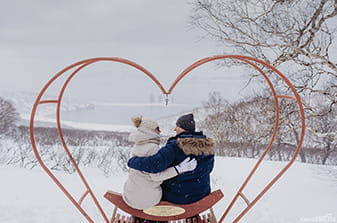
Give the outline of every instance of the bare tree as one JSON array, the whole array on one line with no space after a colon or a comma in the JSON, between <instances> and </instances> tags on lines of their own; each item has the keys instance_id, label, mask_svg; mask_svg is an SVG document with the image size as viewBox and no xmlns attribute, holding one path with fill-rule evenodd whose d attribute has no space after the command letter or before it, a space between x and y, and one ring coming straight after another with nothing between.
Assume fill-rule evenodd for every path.
<instances>
[{"instance_id":1,"label":"bare tree","mask_svg":"<svg viewBox=\"0 0 337 223\"><path fill-rule=\"evenodd\" d=\"M260 152L269 141L271 137L274 124L275 117L274 106L273 101L267 97L256 96L251 99L234 104L232 110L235 111L235 118L236 122L232 129L233 129L234 134L241 144L246 146L247 156L250 157L255 158L260 156Z\"/></svg>"},{"instance_id":2,"label":"bare tree","mask_svg":"<svg viewBox=\"0 0 337 223\"><path fill-rule=\"evenodd\" d=\"M8 101L0 97L0 135L8 133L12 131L16 127L16 123L19 119L19 114L16 110L14 106Z\"/></svg>"},{"instance_id":3,"label":"bare tree","mask_svg":"<svg viewBox=\"0 0 337 223\"><path fill-rule=\"evenodd\" d=\"M207 131L213 136L216 142L216 151L218 155L223 156L227 155L225 149L224 145L227 140L228 136L230 135L229 132L231 124L227 122L232 122L231 114L228 110L228 102L224 100L224 99L219 92L214 92L210 94L209 93L209 97L207 101L203 102L203 106L207 114L208 114L203 122L201 122L201 127Z\"/></svg>"},{"instance_id":4,"label":"bare tree","mask_svg":"<svg viewBox=\"0 0 337 223\"><path fill-rule=\"evenodd\" d=\"M322 106L317 112L316 114L313 114L308 117L308 130L310 139L314 142L319 149L321 161L322 164L326 164L327 161L333 152L337 152L337 131L336 127L337 125L337 109L333 109L332 112L327 112L331 108L326 106Z\"/></svg>"},{"instance_id":5,"label":"bare tree","mask_svg":"<svg viewBox=\"0 0 337 223\"><path fill-rule=\"evenodd\" d=\"M333 38L336 30L337 12L337 0L247 0L243 1L229 0L197 0L194 5L194 14L192 17L192 24L204 30L206 34L222 43L227 53L230 47L235 54L243 54L264 60L274 66L282 68L285 64L288 69L283 69L287 76L292 79L298 89L303 95L315 92L320 92L326 95L332 93L325 88L321 88L320 82L325 81L330 78L334 80L331 87L336 89L337 69L336 58L331 56L331 47L333 43ZM336 101L335 96L331 103Z\"/></svg>"},{"instance_id":6,"label":"bare tree","mask_svg":"<svg viewBox=\"0 0 337 223\"><path fill-rule=\"evenodd\" d=\"M279 102L280 113L280 117L279 128L276 141L277 141L277 148L284 149L288 155L288 158L280 160L287 160L291 157L294 151L297 147L299 143L300 139L301 121L299 110L297 103L290 101L286 99L281 99ZM307 162L306 157L306 152L305 148L302 148L299 155L301 162ZM305 139L304 144L308 143Z\"/></svg>"}]
</instances>

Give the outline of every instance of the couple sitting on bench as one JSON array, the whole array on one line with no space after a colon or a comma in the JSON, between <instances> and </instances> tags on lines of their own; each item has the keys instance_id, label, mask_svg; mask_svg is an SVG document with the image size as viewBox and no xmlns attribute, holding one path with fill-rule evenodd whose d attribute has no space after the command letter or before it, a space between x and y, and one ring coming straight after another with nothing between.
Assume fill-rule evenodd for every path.
<instances>
[{"instance_id":1,"label":"couple sitting on bench","mask_svg":"<svg viewBox=\"0 0 337 223\"><path fill-rule=\"evenodd\" d=\"M127 163L130 169L128 178L124 186L123 199L126 204L132 208L141 210L150 208L162 201L167 201L176 204L190 204L198 201L210 194L211 190L210 183L210 174L214 166L214 142L211 138L207 138L202 132L196 132L193 114L186 114L177 119L175 130L176 136L169 138L165 146L160 149L160 129L156 121L135 116L132 120L137 129L129 135L129 140L135 143L132 149L132 156ZM153 222L151 221L137 218L137 220L144 222Z\"/></svg>"}]
</instances>

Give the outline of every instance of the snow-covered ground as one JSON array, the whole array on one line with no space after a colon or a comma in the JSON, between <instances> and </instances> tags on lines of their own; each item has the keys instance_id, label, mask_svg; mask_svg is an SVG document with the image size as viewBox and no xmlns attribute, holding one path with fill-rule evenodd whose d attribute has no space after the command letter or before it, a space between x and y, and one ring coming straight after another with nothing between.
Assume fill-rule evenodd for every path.
<instances>
[{"instance_id":1,"label":"snow-covered ground","mask_svg":"<svg viewBox=\"0 0 337 223\"><path fill-rule=\"evenodd\" d=\"M305 164L296 162L290 169L240 222L273 223L324 222L337 222L337 167ZM7 167L2 166L0 170L0 223L75 223L86 222L85 218L71 204L63 194L42 170L38 168L31 170ZM212 175L212 186L214 190L220 188L226 196L215 206L215 213L219 217L234 195L249 170L256 160L235 158L223 158L217 157L215 170ZM107 214L110 218L113 207L102 197L107 190L122 191L123 184L126 179L126 173L117 170L114 176L106 177L99 170L93 169L82 170ZM284 166L285 162L276 162L266 161L253 179L255 183L250 183L245 191L246 196L251 199L271 177ZM75 174L69 175L64 173L56 172L60 180L75 193L78 199L85 190ZM90 200L84 200L84 206L88 211L93 213L93 219L97 222L104 222L95 210ZM244 201L233 208L232 217L244 206Z\"/></svg>"},{"instance_id":2,"label":"snow-covered ground","mask_svg":"<svg viewBox=\"0 0 337 223\"><path fill-rule=\"evenodd\" d=\"M240 222L275 223L322 222L337 222L337 167L306 164L296 162L287 172ZM0 166L0 223L73 223L88 222L41 169L37 168L32 170L16 168L5 166ZM212 186L214 190L220 188L226 196L215 206L215 214L220 217L247 175L256 160L250 159L228 158L217 157L215 170L212 175ZM115 172L113 176L107 177L99 170L85 168L84 173L109 218L113 208L103 197L104 193L108 190L113 190L121 192L127 176L122 170ZM262 188L285 164L284 162L276 162L266 161L243 193L251 200ZM96 130L129 131L134 128L132 126L96 124L94 123L81 123L66 121L62 121L63 126ZM60 172L55 172L61 181L75 194L77 199L86 191L75 173L71 175ZM22 96L18 95L14 101L20 105L20 114L23 122L28 123L32 102L28 100L35 97L30 97L26 100L19 100ZM39 126L55 126L55 120L47 116L51 112L47 110L41 113L37 119ZM97 223L104 222L95 209L90 199L86 199L83 205ZM173 133L171 124L175 122L176 116L172 116L158 121L166 133ZM241 200L233 209L230 216L223 222L229 222L246 205ZM196 118L201 111L194 111ZM68 111L74 108L68 105Z\"/></svg>"}]
</instances>

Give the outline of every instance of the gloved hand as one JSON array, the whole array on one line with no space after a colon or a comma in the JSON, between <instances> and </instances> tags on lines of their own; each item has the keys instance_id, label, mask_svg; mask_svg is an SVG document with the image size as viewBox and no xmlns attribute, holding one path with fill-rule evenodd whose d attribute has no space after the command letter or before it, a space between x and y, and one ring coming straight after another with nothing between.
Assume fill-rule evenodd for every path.
<instances>
[{"instance_id":1,"label":"gloved hand","mask_svg":"<svg viewBox=\"0 0 337 223\"><path fill-rule=\"evenodd\" d=\"M191 171L195 169L197 165L197 160L195 158L191 159L192 158L188 157L186 159L179 164L175 166L174 167L178 174L181 174L185 172Z\"/></svg>"}]
</instances>

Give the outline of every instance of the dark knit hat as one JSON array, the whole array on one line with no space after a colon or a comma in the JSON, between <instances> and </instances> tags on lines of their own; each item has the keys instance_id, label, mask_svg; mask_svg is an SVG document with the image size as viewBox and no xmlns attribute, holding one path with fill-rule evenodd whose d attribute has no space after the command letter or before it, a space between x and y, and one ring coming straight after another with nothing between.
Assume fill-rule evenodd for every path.
<instances>
[{"instance_id":1,"label":"dark knit hat","mask_svg":"<svg viewBox=\"0 0 337 223\"><path fill-rule=\"evenodd\" d=\"M177 122L176 123L177 126L187 131L191 131L194 132L195 130L195 123L194 118L192 113L189 114L185 115L184 115L178 118Z\"/></svg>"}]
</instances>

